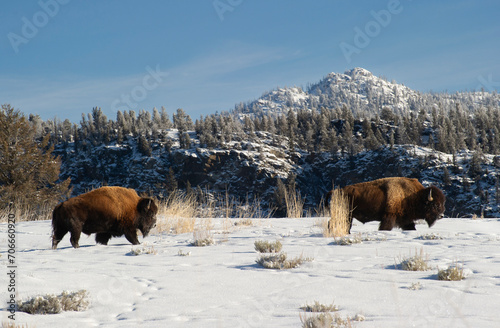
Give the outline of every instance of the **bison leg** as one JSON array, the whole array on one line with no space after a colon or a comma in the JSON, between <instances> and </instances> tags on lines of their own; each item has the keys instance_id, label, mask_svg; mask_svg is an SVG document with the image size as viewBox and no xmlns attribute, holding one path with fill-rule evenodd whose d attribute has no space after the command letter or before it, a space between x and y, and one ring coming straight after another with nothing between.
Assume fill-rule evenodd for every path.
<instances>
[{"instance_id":1,"label":"bison leg","mask_svg":"<svg viewBox=\"0 0 500 328\"><path fill-rule=\"evenodd\" d=\"M100 244L107 245L109 240L111 239L112 235L109 233L96 233L95 239L96 241L96 243Z\"/></svg>"},{"instance_id":2,"label":"bison leg","mask_svg":"<svg viewBox=\"0 0 500 328\"><path fill-rule=\"evenodd\" d=\"M79 248L79 241L81 233L81 230L77 229L73 229L72 231L71 229L71 236L70 241L73 247L75 248Z\"/></svg>"},{"instance_id":3,"label":"bison leg","mask_svg":"<svg viewBox=\"0 0 500 328\"><path fill-rule=\"evenodd\" d=\"M384 216L386 217L383 217L379 226L379 230L391 231L394 226L395 221L395 217L388 216Z\"/></svg>"},{"instance_id":4,"label":"bison leg","mask_svg":"<svg viewBox=\"0 0 500 328\"><path fill-rule=\"evenodd\" d=\"M402 230L416 230L415 223L413 222L409 223L408 223L400 228L402 228Z\"/></svg>"},{"instance_id":5,"label":"bison leg","mask_svg":"<svg viewBox=\"0 0 500 328\"><path fill-rule=\"evenodd\" d=\"M137 233L134 229L134 231L129 231L125 232L125 236L128 241L134 245L136 245L140 244L137 237Z\"/></svg>"},{"instance_id":6,"label":"bison leg","mask_svg":"<svg viewBox=\"0 0 500 328\"><path fill-rule=\"evenodd\" d=\"M66 229L64 229L60 227L56 227L53 232L52 239L52 249L56 249L58 244L66 234L69 231Z\"/></svg>"}]
</instances>

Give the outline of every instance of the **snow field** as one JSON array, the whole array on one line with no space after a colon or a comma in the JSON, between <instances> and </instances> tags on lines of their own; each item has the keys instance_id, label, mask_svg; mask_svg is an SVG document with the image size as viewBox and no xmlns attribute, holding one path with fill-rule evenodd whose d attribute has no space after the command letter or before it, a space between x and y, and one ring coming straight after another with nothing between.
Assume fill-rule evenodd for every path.
<instances>
[{"instance_id":1,"label":"snow field","mask_svg":"<svg viewBox=\"0 0 500 328\"><path fill-rule=\"evenodd\" d=\"M50 249L50 221L17 222L18 297L25 300L37 295L60 294L63 290L76 291L84 288L90 294L91 306L85 312L65 312L53 315L32 315L16 312L16 323L26 323L32 327L300 327L300 307L317 301L323 304L336 304L342 318L364 315L366 321L353 323L354 327L498 327L500 296L500 225L498 219L479 220L448 218L438 221L431 230L425 225L417 225L417 231L378 232L376 222L363 225L356 221L351 233L372 239L358 244L338 245L333 238L324 238L316 224L318 218L295 219L253 219L253 225L232 227L227 235L222 232L223 219L213 219L215 245L203 247L190 246L193 240L193 233L174 235L153 233L137 246L130 245L124 237L111 239L109 246L95 245L94 236L82 235L79 249L72 249L67 234L55 251ZM313 262L306 262L298 268L282 271L261 268L255 261L261 255L253 249L255 240L280 241L289 257L305 256L314 258ZM396 269L399 259L412 256L422 248L428 257L432 270L412 272ZM460 281L437 281L437 268L445 268L457 261L472 272L467 279ZM155 249L151 254L132 255L131 249ZM6 223L0 225L0 240L6 245ZM6 250L1 248L0 260L6 268ZM443 239L424 239L432 233ZM417 284L421 287L413 290L409 287Z\"/></svg>"}]
</instances>

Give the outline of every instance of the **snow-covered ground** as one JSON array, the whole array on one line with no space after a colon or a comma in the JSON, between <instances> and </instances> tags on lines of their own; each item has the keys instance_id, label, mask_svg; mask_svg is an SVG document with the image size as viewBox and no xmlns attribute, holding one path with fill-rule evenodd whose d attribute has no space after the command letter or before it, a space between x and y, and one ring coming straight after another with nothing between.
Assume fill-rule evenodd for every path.
<instances>
[{"instance_id":1,"label":"snow-covered ground","mask_svg":"<svg viewBox=\"0 0 500 328\"><path fill-rule=\"evenodd\" d=\"M71 248L68 234L55 250L50 249L50 221L17 222L17 281L18 297L24 300L40 294L59 294L64 290L74 291L85 289L90 293L91 305L87 311L45 315L32 315L16 312L16 324L26 323L30 327L301 327L299 307L316 302L338 305L341 318L363 315L366 321L352 323L354 327L498 327L500 320L500 219L479 220L448 218L439 220L431 230L425 225L418 225L415 232L378 232L376 223L355 224L351 232L373 240L346 246L335 244L333 238L324 238L315 224L319 218L298 219L253 219L253 226L233 226L228 234L220 234L222 223L214 219L216 245L201 247L190 246L194 234L173 235L153 233L139 246L132 246L123 238L112 238L109 246L95 245L94 236L82 236L79 249ZM255 240L280 241L289 257L304 255L315 259L295 269L281 271L262 268L254 262L260 256L254 249ZM427 254L433 269L429 271L411 272L398 269L394 266L422 249ZM437 280L437 267L447 267L457 261L473 273L466 279L454 282ZM1 260L5 272L7 268L7 226L3 222L0 226ZM157 254L131 255L131 249L155 249ZM2 291L4 305L7 297L7 275L2 273ZM421 238L432 233L437 234L443 239L428 240ZM408 288L418 283L422 287L415 290ZM3 306L2 322L8 318ZM180 251L191 255L179 256Z\"/></svg>"}]
</instances>

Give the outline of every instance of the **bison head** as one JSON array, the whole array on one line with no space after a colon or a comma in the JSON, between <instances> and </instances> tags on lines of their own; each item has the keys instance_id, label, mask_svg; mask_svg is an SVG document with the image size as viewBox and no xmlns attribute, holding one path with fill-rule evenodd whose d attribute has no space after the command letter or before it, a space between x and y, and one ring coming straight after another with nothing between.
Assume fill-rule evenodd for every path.
<instances>
[{"instance_id":1,"label":"bison head","mask_svg":"<svg viewBox=\"0 0 500 328\"><path fill-rule=\"evenodd\" d=\"M157 205L155 203L153 199L149 198L141 198L139 202L137 207L138 215L138 224L137 228L140 230L144 237L146 237L150 231L156 224L156 215L158 211Z\"/></svg>"},{"instance_id":2,"label":"bison head","mask_svg":"<svg viewBox=\"0 0 500 328\"><path fill-rule=\"evenodd\" d=\"M424 204L423 208L425 221L427 222L430 228L437 220L442 218L445 210L445 203L446 199L442 191L438 188L434 186L429 187L424 189L423 200Z\"/></svg>"}]
</instances>

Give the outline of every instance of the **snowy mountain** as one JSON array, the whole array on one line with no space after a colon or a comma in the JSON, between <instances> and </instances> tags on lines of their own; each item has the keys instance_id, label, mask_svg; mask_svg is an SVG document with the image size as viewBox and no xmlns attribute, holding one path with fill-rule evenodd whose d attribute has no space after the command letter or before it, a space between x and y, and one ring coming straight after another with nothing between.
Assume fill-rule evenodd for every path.
<instances>
[{"instance_id":1,"label":"snowy mountain","mask_svg":"<svg viewBox=\"0 0 500 328\"><path fill-rule=\"evenodd\" d=\"M311 110L323 107L336 109L346 105L355 114L362 113L379 114L382 108L389 108L396 114L404 114L424 108L455 106L458 102L463 108L471 109L480 106L498 106L500 102L500 95L495 93L477 92L458 92L453 94L443 93L424 93L410 89L404 85L394 82L390 82L383 78L374 76L370 71L362 68L355 68L342 73L330 73L319 82L308 87L306 92L299 87L290 87L280 88L265 93L258 99L245 104L238 104L233 111L238 114L255 115L271 114L277 116L281 114L285 114L290 110L296 111L300 109Z\"/></svg>"}]
</instances>

